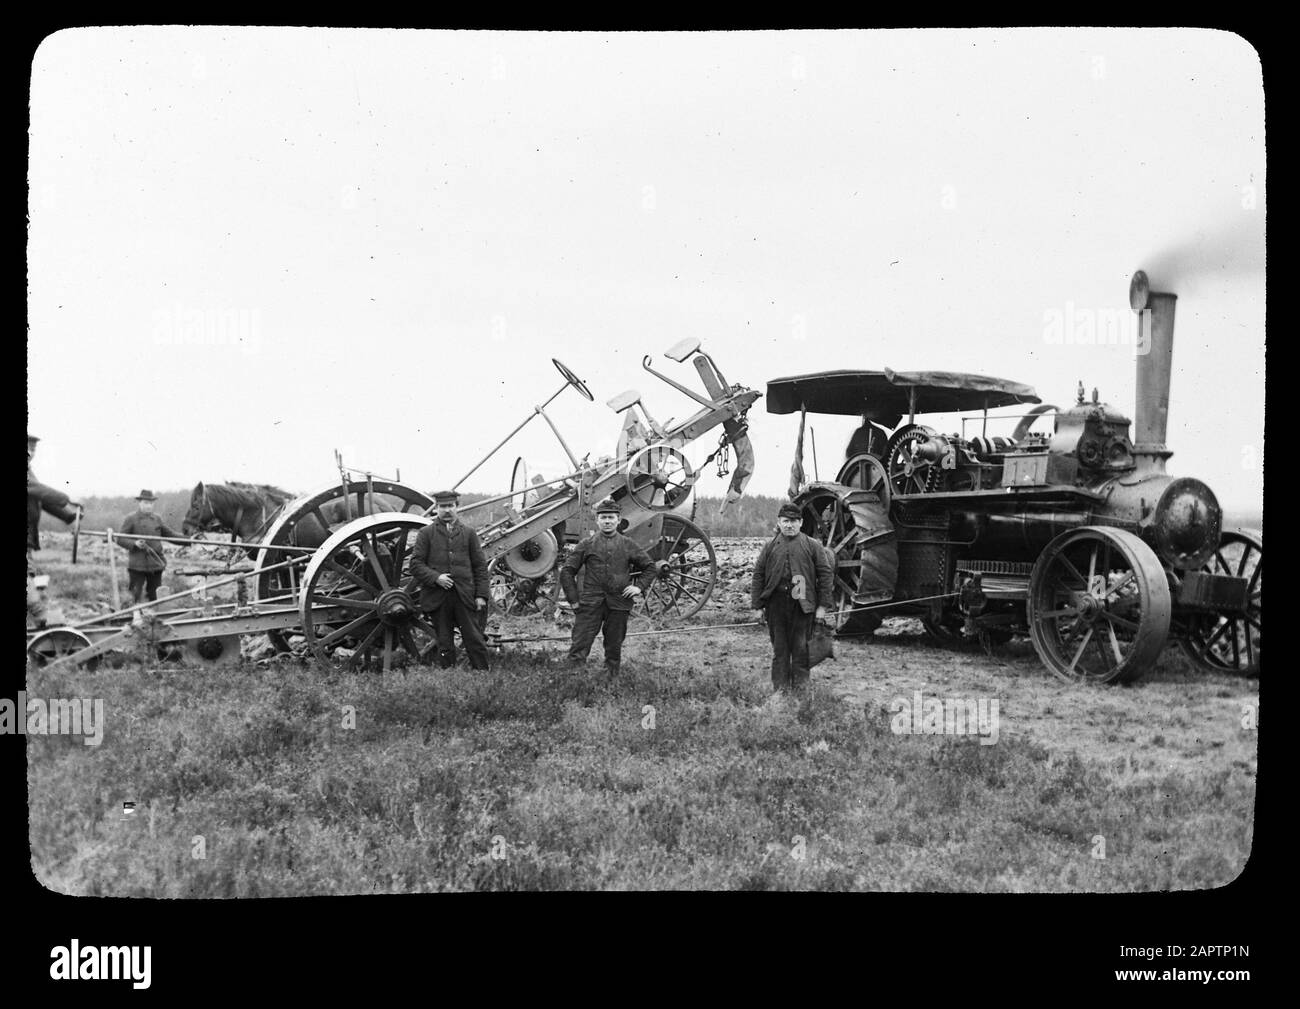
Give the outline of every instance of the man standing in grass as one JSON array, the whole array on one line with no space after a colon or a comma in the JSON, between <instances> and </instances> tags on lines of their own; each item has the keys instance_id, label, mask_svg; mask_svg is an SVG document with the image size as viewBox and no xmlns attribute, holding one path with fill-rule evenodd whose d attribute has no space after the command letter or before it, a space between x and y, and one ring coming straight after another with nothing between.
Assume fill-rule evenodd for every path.
<instances>
[{"instance_id":1,"label":"man standing in grass","mask_svg":"<svg viewBox=\"0 0 1300 1009\"><path fill-rule=\"evenodd\" d=\"M420 608L432 614L437 636L440 668L450 668L455 662L454 630L458 626L472 667L483 672L488 670L488 654L479 614L486 610L489 591L488 564L476 531L459 520L457 513L459 495L452 490L435 493L436 520L419 531L411 557L410 571L421 585Z\"/></svg>"},{"instance_id":2,"label":"man standing in grass","mask_svg":"<svg viewBox=\"0 0 1300 1009\"><path fill-rule=\"evenodd\" d=\"M618 504L607 497L596 506L597 530L579 543L570 554L560 571L560 581L566 600L575 608L575 618L568 657L573 664L585 663L598 631L603 633L606 672L612 677L620 672L622 644L626 635L629 612L658 569L650 555L633 540L617 531L620 517ZM584 576L581 591L576 583L579 572ZM635 582L632 577L633 568L640 574Z\"/></svg>"},{"instance_id":3,"label":"man standing in grass","mask_svg":"<svg viewBox=\"0 0 1300 1009\"><path fill-rule=\"evenodd\" d=\"M805 687L810 681L809 638L815 620L824 619L833 592L833 573L824 548L801 531L802 513L797 505L787 502L778 511L778 534L764 546L755 564L751 592L752 609L763 609L774 651L771 669L773 687L777 692Z\"/></svg>"},{"instance_id":4,"label":"man standing in grass","mask_svg":"<svg viewBox=\"0 0 1300 1009\"><path fill-rule=\"evenodd\" d=\"M178 538L178 534L167 525L154 511L157 498L151 490L144 489L137 497L137 511L124 518L118 535L125 546L129 547L128 566L129 587L134 604L140 604L147 595L148 601L155 601L166 563L162 544L156 537Z\"/></svg>"}]
</instances>

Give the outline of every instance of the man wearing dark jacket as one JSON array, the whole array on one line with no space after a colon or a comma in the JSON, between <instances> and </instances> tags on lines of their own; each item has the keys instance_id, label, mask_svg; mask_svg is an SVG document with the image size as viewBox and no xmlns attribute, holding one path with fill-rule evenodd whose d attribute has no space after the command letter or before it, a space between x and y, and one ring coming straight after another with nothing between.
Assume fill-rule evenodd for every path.
<instances>
[{"instance_id":1,"label":"man wearing dark jacket","mask_svg":"<svg viewBox=\"0 0 1300 1009\"><path fill-rule=\"evenodd\" d=\"M486 643L476 614L486 608L489 591L488 565L477 532L460 521L457 515L458 494L450 490L435 493L437 519L417 534L409 569L421 585L420 608L434 616L441 668L450 668L455 662L454 630L458 625L472 668L485 671L489 669Z\"/></svg>"},{"instance_id":2,"label":"man wearing dark jacket","mask_svg":"<svg viewBox=\"0 0 1300 1009\"><path fill-rule=\"evenodd\" d=\"M798 506L787 502L781 506L778 515L778 534L764 546L755 564L751 594L752 609L764 609L774 653L771 669L773 688L780 691L807 686L810 678L809 637L815 620L824 619L833 591L833 572L824 547L800 531L802 515Z\"/></svg>"},{"instance_id":3,"label":"man wearing dark jacket","mask_svg":"<svg viewBox=\"0 0 1300 1009\"><path fill-rule=\"evenodd\" d=\"M49 612L43 595L38 585L40 580L48 581L48 576L43 576L32 555L40 548L39 525L42 512L47 512L67 523L75 522L81 506L71 501L67 494L39 482L32 471L31 464L37 449L38 437L27 433L27 528L26 532L27 550L27 616L36 627L45 626Z\"/></svg>"},{"instance_id":4,"label":"man wearing dark jacket","mask_svg":"<svg viewBox=\"0 0 1300 1009\"><path fill-rule=\"evenodd\" d=\"M657 573L657 566L646 551L630 538L617 532L620 507L610 498L605 498L596 506L597 530L578 543L565 562L560 573L560 582L566 598L576 611L568 659L577 665L585 662L598 632L602 632L606 671L613 677L620 671L621 649L627 630L628 615L634 603ZM583 577L581 592L576 584L579 571ZM634 582L632 569L640 573Z\"/></svg>"},{"instance_id":5,"label":"man wearing dark jacket","mask_svg":"<svg viewBox=\"0 0 1300 1009\"><path fill-rule=\"evenodd\" d=\"M156 537L160 536L178 538L178 534L154 512L156 497L151 490L144 489L137 497L138 510L124 519L118 534L122 543L129 548L128 565L129 586L134 604L139 604L146 595L149 601L155 601L166 563L161 542Z\"/></svg>"},{"instance_id":6,"label":"man wearing dark jacket","mask_svg":"<svg viewBox=\"0 0 1300 1009\"><path fill-rule=\"evenodd\" d=\"M80 506L70 500L67 494L39 482L32 471L31 464L35 454L39 437L27 434L27 546L29 551L39 550L39 524L42 511L53 515L66 523L72 523L76 518Z\"/></svg>"}]
</instances>

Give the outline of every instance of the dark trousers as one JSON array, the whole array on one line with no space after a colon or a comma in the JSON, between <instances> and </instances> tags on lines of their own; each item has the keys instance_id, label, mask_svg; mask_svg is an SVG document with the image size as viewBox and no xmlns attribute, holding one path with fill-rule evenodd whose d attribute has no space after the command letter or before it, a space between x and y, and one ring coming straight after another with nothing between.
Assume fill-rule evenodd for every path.
<instances>
[{"instance_id":1,"label":"dark trousers","mask_svg":"<svg viewBox=\"0 0 1300 1009\"><path fill-rule=\"evenodd\" d=\"M621 649L627 630L629 611L611 608L604 600L597 602L582 602L575 614L571 645L568 655L571 661L582 662L587 658L598 632L602 632L606 667L616 672L621 661Z\"/></svg>"},{"instance_id":2,"label":"dark trousers","mask_svg":"<svg viewBox=\"0 0 1300 1009\"><path fill-rule=\"evenodd\" d=\"M162 570L152 571L128 570L129 588L134 604L142 603L142 597L147 595L148 601L155 601L162 577Z\"/></svg>"},{"instance_id":3,"label":"dark trousers","mask_svg":"<svg viewBox=\"0 0 1300 1009\"><path fill-rule=\"evenodd\" d=\"M488 655L484 636L477 610L469 608L456 593L449 593L438 608L431 613L437 635L440 668L450 668L456 662L456 651L454 643L454 628L459 627L463 643L472 667L479 670L488 670Z\"/></svg>"},{"instance_id":4,"label":"dark trousers","mask_svg":"<svg viewBox=\"0 0 1300 1009\"><path fill-rule=\"evenodd\" d=\"M793 599L788 591L777 589L768 599L765 609L770 638L774 651L771 669L773 688L780 690L807 685L810 678L809 649L809 637L814 624L814 614L804 612L799 600Z\"/></svg>"}]
</instances>

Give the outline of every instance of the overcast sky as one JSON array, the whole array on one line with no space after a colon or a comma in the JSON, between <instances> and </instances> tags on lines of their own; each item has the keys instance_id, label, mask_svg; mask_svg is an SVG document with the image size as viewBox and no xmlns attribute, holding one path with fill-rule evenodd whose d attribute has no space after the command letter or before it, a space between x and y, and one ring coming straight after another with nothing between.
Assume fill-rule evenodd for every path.
<instances>
[{"instance_id":1,"label":"overcast sky","mask_svg":"<svg viewBox=\"0 0 1300 1009\"><path fill-rule=\"evenodd\" d=\"M1078 381L1132 415L1133 347L1052 342L1063 330L1126 315L1129 276L1141 266L1179 296L1170 418L1171 473L1204 478L1228 508L1259 508L1264 408L1264 102L1258 57L1244 40L1225 32L1070 30L591 34L207 28L69 29L46 39L33 61L30 134L29 429L43 438L35 472L78 498L238 478L305 491L333 481L333 455L431 490L452 483L562 382L549 360L558 356L592 387L595 404L566 391L550 412L578 454L612 452L619 421L603 401L635 386L659 421L691 414L694 404L640 369L641 357L695 388L695 370L661 356L678 339L698 336L730 380L762 391L773 377L834 368L959 369L1028 382L1047 401L1069 406ZM761 399L750 417L757 464L751 492L784 493L799 421L767 414ZM504 489L516 454L552 476L568 464L539 418L464 487ZM813 416L821 477L834 476L852 422ZM720 496L727 482L707 475L697 489ZM691 453L699 462L717 443L711 433Z\"/></svg>"}]
</instances>

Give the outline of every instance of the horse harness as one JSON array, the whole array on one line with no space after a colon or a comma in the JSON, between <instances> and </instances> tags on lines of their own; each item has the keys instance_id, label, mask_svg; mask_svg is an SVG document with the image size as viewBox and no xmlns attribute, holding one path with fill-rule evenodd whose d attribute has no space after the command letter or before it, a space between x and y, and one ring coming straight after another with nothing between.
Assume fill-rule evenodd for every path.
<instances>
[{"instance_id":1,"label":"horse harness","mask_svg":"<svg viewBox=\"0 0 1300 1009\"><path fill-rule=\"evenodd\" d=\"M207 483L203 487L203 506L211 517L205 528L211 528L220 522L220 520L211 504ZM232 542L238 542L240 524L245 510L245 505L241 502L237 507L235 517L231 526L231 532ZM265 500L258 503L261 521L258 529L254 532L254 536L264 530L267 524Z\"/></svg>"}]
</instances>

